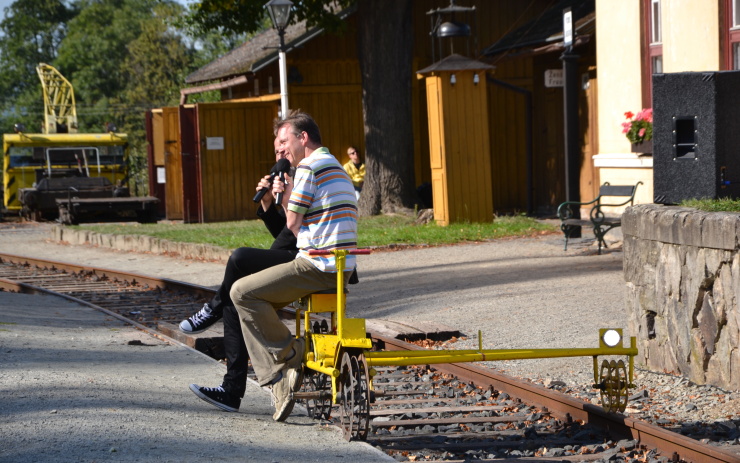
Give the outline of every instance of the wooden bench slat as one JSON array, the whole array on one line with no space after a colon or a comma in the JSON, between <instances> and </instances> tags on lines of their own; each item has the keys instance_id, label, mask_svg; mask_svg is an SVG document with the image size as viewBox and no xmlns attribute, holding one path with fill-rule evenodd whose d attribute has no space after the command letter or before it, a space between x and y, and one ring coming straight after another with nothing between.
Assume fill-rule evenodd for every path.
<instances>
[{"instance_id":1,"label":"wooden bench slat","mask_svg":"<svg viewBox=\"0 0 740 463\"><path fill-rule=\"evenodd\" d=\"M628 197L633 196L636 186L620 186L604 185L600 187L599 194L601 196L617 196Z\"/></svg>"},{"instance_id":2,"label":"wooden bench slat","mask_svg":"<svg viewBox=\"0 0 740 463\"><path fill-rule=\"evenodd\" d=\"M558 209L558 214L561 221L561 229L565 236L565 250L567 250L568 239L572 233L580 227L593 227L594 233L598 241L600 255L602 246L607 247L604 238L605 234L613 228L621 226L621 217L605 216L601 207L618 206L633 204L636 189L643 182L638 182L634 185L611 185L607 183L600 186L598 197L588 202L563 202ZM576 209L584 206L590 206L589 219L579 218L571 217L580 211ZM602 204L602 197L619 197L626 198L619 204Z\"/></svg>"}]
</instances>

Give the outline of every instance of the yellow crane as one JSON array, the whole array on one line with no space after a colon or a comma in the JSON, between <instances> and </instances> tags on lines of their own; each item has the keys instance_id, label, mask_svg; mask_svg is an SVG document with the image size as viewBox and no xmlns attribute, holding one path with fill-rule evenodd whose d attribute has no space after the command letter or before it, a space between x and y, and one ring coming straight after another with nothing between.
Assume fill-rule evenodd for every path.
<instances>
[{"instance_id":1,"label":"yellow crane","mask_svg":"<svg viewBox=\"0 0 740 463\"><path fill-rule=\"evenodd\" d=\"M56 219L64 223L74 223L80 220L116 215L121 220L132 218L145 222L156 221L158 199L153 197L131 197L127 184L127 163L129 152L128 136L117 132L113 124L105 124L105 133L79 133L73 85L52 65L41 63L35 68L42 84L44 107L44 121L40 133L26 133L24 128L18 123L13 134L3 134L2 155L3 172L2 191L3 200L0 214L14 213L33 220L41 218Z\"/></svg>"},{"instance_id":2,"label":"yellow crane","mask_svg":"<svg viewBox=\"0 0 740 463\"><path fill-rule=\"evenodd\" d=\"M78 126L77 121L76 107L73 86L57 69L50 65L45 63L40 63L36 69L42 85L44 104L44 120L43 133L47 134L62 133L77 133Z\"/></svg>"}]
</instances>

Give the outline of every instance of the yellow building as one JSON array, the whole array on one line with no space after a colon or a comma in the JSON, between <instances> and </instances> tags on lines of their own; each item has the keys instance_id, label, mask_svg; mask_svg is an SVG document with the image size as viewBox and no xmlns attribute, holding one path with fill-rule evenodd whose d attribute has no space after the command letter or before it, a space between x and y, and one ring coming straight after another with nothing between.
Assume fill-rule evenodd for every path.
<instances>
[{"instance_id":1,"label":"yellow building","mask_svg":"<svg viewBox=\"0 0 740 463\"><path fill-rule=\"evenodd\" d=\"M598 98L598 153L593 158L602 183L607 181L613 184L634 184L641 180L644 185L637 189L636 203L653 203L653 158L651 153L633 153L631 144L622 132L622 123L626 121L625 111L636 113L642 109L652 107L652 73L663 73L722 71L740 69L740 0L596 0L597 60L599 77Z\"/></svg>"}]
</instances>

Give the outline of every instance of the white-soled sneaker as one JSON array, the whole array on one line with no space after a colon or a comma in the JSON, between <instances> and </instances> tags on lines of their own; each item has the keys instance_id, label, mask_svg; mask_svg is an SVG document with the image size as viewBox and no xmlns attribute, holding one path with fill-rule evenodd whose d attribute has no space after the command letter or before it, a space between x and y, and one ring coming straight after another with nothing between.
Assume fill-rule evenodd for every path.
<instances>
[{"instance_id":1,"label":"white-soled sneaker","mask_svg":"<svg viewBox=\"0 0 740 463\"><path fill-rule=\"evenodd\" d=\"M206 387L201 387L196 384L190 384L190 390L203 400L223 410L230 412L238 412L240 405L241 399L228 393L224 390L222 385L214 388Z\"/></svg>"},{"instance_id":2,"label":"white-soled sneaker","mask_svg":"<svg viewBox=\"0 0 740 463\"><path fill-rule=\"evenodd\" d=\"M179 327L181 331L187 334L195 334L200 333L208 329L221 318L214 315L212 309L208 303L205 303L202 309L190 317L180 323Z\"/></svg>"}]
</instances>

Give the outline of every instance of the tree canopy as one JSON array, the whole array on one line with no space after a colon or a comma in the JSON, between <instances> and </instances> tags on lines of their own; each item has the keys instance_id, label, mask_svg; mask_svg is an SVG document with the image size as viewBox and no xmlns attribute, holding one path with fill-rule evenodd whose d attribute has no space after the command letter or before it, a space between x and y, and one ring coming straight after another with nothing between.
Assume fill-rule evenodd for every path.
<instances>
[{"instance_id":1,"label":"tree canopy","mask_svg":"<svg viewBox=\"0 0 740 463\"><path fill-rule=\"evenodd\" d=\"M56 58L59 45L66 34L67 22L78 13L73 7L67 7L62 0L26 0L13 2L7 9L5 17L0 22L2 33L0 37L0 60L3 64L0 69L0 121L4 122L2 126L4 133L11 129L14 122L24 123L27 127L37 127L43 117L43 105L38 77L35 68L41 62L51 63ZM32 114L39 114L35 119Z\"/></svg>"},{"instance_id":2,"label":"tree canopy","mask_svg":"<svg viewBox=\"0 0 740 463\"><path fill-rule=\"evenodd\" d=\"M128 133L139 172L135 187L141 193L146 186L144 116L148 109L179 104L179 91L187 75L238 45L250 34L264 29L269 23L264 6L265 0L203 0L190 4L187 10L174 0L16 0L5 10L0 27L0 129L5 133L12 132L13 123L22 123L35 132L43 120L42 91L35 69L41 61L53 65L71 82L75 90L80 131L99 132L107 121L114 123L120 131ZM301 21L333 31L340 31L344 25L335 13L355 3L361 31L357 44L363 83L363 108L365 123L365 152L368 174L360 204L361 214L374 214L410 208L414 206L413 137L411 121L411 0L304 0L295 2L291 21ZM191 99L209 98L199 95Z\"/></svg>"},{"instance_id":3,"label":"tree canopy","mask_svg":"<svg viewBox=\"0 0 740 463\"><path fill-rule=\"evenodd\" d=\"M413 159L413 135L411 121L412 35L411 0L304 0L294 2L291 23L305 20L308 27L319 26L332 31L341 30L343 25L336 12L351 5L356 5L360 31L357 46L362 77L365 132L365 154L367 173L359 205L361 215L371 215L413 208L416 200L414 188ZM243 33L253 33L261 28L265 13L265 0L204 0L191 4L185 21L189 27L201 32L220 29Z\"/></svg>"},{"instance_id":4,"label":"tree canopy","mask_svg":"<svg viewBox=\"0 0 740 463\"><path fill-rule=\"evenodd\" d=\"M133 155L135 186L142 193L146 187L144 114L152 108L179 104L179 91L187 75L232 47L241 37L234 34L190 34L179 25L186 10L181 4L173 0L16 0L6 10L0 22L0 63L0 128L3 133L11 133L14 123L23 123L30 132L39 131L43 118L43 105L41 85L35 67L42 62L53 65L72 83L75 93L80 131L102 132L106 122L113 122L122 133L128 133Z\"/></svg>"}]
</instances>

